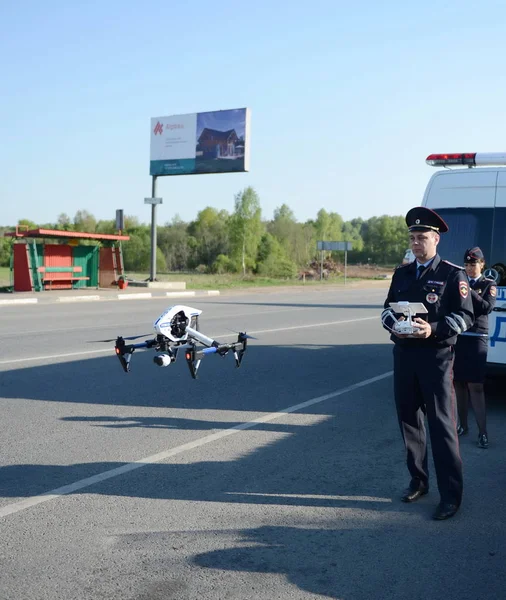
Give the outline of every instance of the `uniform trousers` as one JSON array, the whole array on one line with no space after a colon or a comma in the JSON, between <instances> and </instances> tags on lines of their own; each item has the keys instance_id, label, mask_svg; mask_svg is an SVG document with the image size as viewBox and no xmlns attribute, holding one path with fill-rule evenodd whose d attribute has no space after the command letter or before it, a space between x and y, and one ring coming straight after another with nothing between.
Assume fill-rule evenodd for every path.
<instances>
[{"instance_id":1,"label":"uniform trousers","mask_svg":"<svg viewBox=\"0 0 506 600\"><path fill-rule=\"evenodd\" d=\"M398 418L407 453L407 466L413 480L417 480L428 487L429 481L425 416L428 422L430 439L438 486L442 502L460 505L463 491L462 463L459 450L459 442L456 427L456 410L452 376L454 352L452 347L408 346L397 344L393 348L394 362L394 392Z\"/></svg>"}]
</instances>

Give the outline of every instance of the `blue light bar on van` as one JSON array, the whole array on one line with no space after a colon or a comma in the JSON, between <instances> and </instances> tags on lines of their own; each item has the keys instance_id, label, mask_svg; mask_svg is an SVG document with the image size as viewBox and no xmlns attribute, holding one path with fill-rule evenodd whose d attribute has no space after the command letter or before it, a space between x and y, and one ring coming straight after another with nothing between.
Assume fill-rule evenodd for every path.
<instances>
[{"instance_id":1,"label":"blue light bar on van","mask_svg":"<svg viewBox=\"0 0 506 600\"><path fill-rule=\"evenodd\" d=\"M461 165L470 167L479 166L506 166L506 153L454 153L452 154L431 154L426 159L426 163L432 166L459 166Z\"/></svg>"}]
</instances>

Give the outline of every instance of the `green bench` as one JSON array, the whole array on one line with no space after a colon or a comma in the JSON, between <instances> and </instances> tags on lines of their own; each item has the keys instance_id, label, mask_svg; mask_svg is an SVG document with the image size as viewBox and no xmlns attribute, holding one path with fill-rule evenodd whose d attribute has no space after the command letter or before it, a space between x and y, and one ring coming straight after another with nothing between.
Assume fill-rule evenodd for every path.
<instances>
[{"instance_id":1,"label":"green bench","mask_svg":"<svg viewBox=\"0 0 506 600\"><path fill-rule=\"evenodd\" d=\"M51 291L53 283L68 283L69 288L74 287L76 282L89 280L90 277L80 275L82 272L82 266L56 267L49 267L43 266L38 268L38 272L42 274L41 279L43 284Z\"/></svg>"}]
</instances>

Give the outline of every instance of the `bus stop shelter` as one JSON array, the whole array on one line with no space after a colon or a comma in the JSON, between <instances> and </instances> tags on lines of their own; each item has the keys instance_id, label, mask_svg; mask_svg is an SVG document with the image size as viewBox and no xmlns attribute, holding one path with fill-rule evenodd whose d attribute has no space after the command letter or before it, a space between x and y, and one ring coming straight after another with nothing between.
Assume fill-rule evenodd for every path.
<instances>
[{"instance_id":1,"label":"bus stop shelter","mask_svg":"<svg viewBox=\"0 0 506 600\"><path fill-rule=\"evenodd\" d=\"M129 236L112 234L96 234L83 232L41 229L26 230L18 226L14 232L8 232L3 235L13 238L11 264L14 291L42 291L94 287L115 287L120 279L124 277L124 269L121 242L130 240Z\"/></svg>"}]
</instances>

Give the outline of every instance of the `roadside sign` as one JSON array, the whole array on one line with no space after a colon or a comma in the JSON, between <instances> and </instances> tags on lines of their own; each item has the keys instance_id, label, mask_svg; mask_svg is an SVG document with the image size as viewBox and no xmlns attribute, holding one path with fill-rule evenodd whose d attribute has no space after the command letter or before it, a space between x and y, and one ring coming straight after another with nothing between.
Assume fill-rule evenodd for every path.
<instances>
[{"instance_id":1,"label":"roadside sign","mask_svg":"<svg viewBox=\"0 0 506 600\"><path fill-rule=\"evenodd\" d=\"M352 242L321 241L317 241L317 250L322 251L348 251L352 250Z\"/></svg>"}]
</instances>

